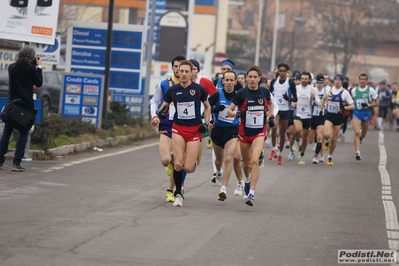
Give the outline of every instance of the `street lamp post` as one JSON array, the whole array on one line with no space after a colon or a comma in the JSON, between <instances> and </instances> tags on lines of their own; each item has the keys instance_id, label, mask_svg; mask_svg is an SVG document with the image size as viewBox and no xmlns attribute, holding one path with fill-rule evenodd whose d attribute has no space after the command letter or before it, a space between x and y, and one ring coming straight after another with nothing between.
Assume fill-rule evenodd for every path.
<instances>
[{"instance_id":1,"label":"street lamp post","mask_svg":"<svg viewBox=\"0 0 399 266\"><path fill-rule=\"evenodd\" d=\"M262 29L263 11L263 0L259 0L259 8L258 21L257 36L256 40L255 59L255 65L259 66L259 56L260 44Z\"/></svg>"},{"instance_id":2,"label":"street lamp post","mask_svg":"<svg viewBox=\"0 0 399 266\"><path fill-rule=\"evenodd\" d=\"M103 101L102 118L105 118L106 114L107 114L109 86L110 75L111 53L112 42L113 26L113 20L114 4L114 0L109 0L108 20L107 35L107 42L105 58L104 89Z\"/></svg>"},{"instance_id":3,"label":"street lamp post","mask_svg":"<svg viewBox=\"0 0 399 266\"><path fill-rule=\"evenodd\" d=\"M150 81L151 75L152 53L153 48L154 32L155 18L156 4L156 0L152 0L151 5L151 11L150 30L146 47L146 53L147 51L146 60L146 76L145 81L144 96L143 117L144 121L148 121L149 119L148 104L149 106L149 97ZM147 9L147 15L149 12L148 11Z\"/></svg>"},{"instance_id":4,"label":"street lamp post","mask_svg":"<svg viewBox=\"0 0 399 266\"><path fill-rule=\"evenodd\" d=\"M279 13L279 0L276 0L275 17L274 26L273 39L272 54L270 70L272 73L275 66L276 54L277 34L278 29Z\"/></svg>"}]
</instances>

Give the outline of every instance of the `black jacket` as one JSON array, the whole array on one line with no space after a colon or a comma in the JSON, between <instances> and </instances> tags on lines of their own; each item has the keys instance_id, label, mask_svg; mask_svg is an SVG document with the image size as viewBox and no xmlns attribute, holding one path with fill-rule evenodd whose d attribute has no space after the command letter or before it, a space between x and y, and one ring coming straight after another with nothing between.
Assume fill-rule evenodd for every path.
<instances>
[{"instance_id":1,"label":"black jacket","mask_svg":"<svg viewBox=\"0 0 399 266\"><path fill-rule=\"evenodd\" d=\"M41 87L43 82L42 69L38 68L32 64L27 68L23 68L17 71L14 67L16 63L12 63L14 64L9 65L8 71L9 77L9 100L14 100L19 98L25 103L34 108L33 94L33 90L34 86Z\"/></svg>"}]
</instances>

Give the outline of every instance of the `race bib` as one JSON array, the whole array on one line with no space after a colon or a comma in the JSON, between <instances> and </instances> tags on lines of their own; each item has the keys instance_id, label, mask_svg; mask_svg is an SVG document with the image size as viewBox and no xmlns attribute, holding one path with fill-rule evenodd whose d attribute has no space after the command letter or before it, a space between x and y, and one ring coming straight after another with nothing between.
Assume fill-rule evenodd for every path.
<instances>
[{"instance_id":1,"label":"race bib","mask_svg":"<svg viewBox=\"0 0 399 266\"><path fill-rule=\"evenodd\" d=\"M245 126L245 127L250 128L263 128L264 124L264 111L246 111Z\"/></svg>"},{"instance_id":2,"label":"race bib","mask_svg":"<svg viewBox=\"0 0 399 266\"><path fill-rule=\"evenodd\" d=\"M339 112L340 108L340 103L338 102L329 102L328 107L327 109L329 113L337 114Z\"/></svg>"},{"instance_id":3,"label":"race bib","mask_svg":"<svg viewBox=\"0 0 399 266\"><path fill-rule=\"evenodd\" d=\"M310 104L308 103L297 103L297 113L300 117L300 115L305 115L310 116Z\"/></svg>"},{"instance_id":4,"label":"race bib","mask_svg":"<svg viewBox=\"0 0 399 266\"><path fill-rule=\"evenodd\" d=\"M173 103L172 102L169 106L169 120L173 120L174 115L176 111L176 110Z\"/></svg>"},{"instance_id":5,"label":"race bib","mask_svg":"<svg viewBox=\"0 0 399 266\"><path fill-rule=\"evenodd\" d=\"M218 120L228 123L234 123L232 122L236 119L233 117L229 117L227 116L227 112L230 106L226 106L224 110L219 112L218 116ZM237 108L234 109L237 110Z\"/></svg>"},{"instance_id":6,"label":"race bib","mask_svg":"<svg viewBox=\"0 0 399 266\"><path fill-rule=\"evenodd\" d=\"M177 107L178 119L182 119L184 120L191 119L195 118L195 105L194 101L190 102L181 102L177 103Z\"/></svg>"},{"instance_id":7,"label":"race bib","mask_svg":"<svg viewBox=\"0 0 399 266\"><path fill-rule=\"evenodd\" d=\"M289 110L289 102L284 99L283 95L275 95L274 97L276 101L278 106L279 106L279 110Z\"/></svg>"},{"instance_id":8,"label":"race bib","mask_svg":"<svg viewBox=\"0 0 399 266\"><path fill-rule=\"evenodd\" d=\"M362 103L366 103L367 105L368 101L367 99L358 99L357 98L356 103L358 109L364 109L368 107L363 108L362 105Z\"/></svg>"},{"instance_id":9,"label":"race bib","mask_svg":"<svg viewBox=\"0 0 399 266\"><path fill-rule=\"evenodd\" d=\"M313 116L319 116L321 110L321 106L314 105L313 114Z\"/></svg>"}]
</instances>

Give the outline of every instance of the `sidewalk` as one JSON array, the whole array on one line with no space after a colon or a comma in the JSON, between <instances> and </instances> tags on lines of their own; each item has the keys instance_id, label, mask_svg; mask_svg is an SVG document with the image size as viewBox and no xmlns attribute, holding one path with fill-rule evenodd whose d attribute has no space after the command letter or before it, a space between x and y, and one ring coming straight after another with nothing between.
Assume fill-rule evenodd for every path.
<instances>
[{"instance_id":1,"label":"sidewalk","mask_svg":"<svg viewBox=\"0 0 399 266\"><path fill-rule=\"evenodd\" d=\"M155 137L156 130L152 133L144 130L134 134L123 136L111 137L104 139L97 140L89 142L85 142L77 144L66 145L49 149L47 151L43 150L33 150L29 149L25 150L25 156L23 161L42 160L49 160L75 153L88 151L89 150L100 150L106 147L112 147L127 143L136 141ZM7 158L13 158L15 150L11 150L4 156ZM2 133L4 124L0 122L0 138Z\"/></svg>"}]
</instances>

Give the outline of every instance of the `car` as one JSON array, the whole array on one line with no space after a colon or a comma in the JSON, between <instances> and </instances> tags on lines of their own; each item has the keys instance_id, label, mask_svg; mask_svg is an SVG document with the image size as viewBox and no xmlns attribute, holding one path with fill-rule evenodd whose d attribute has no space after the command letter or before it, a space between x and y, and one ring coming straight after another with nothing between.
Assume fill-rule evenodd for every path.
<instances>
[{"instance_id":1,"label":"car","mask_svg":"<svg viewBox=\"0 0 399 266\"><path fill-rule=\"evenodd\" d=\"M58 112L59 108L59 104L62 87L62 72L56 71L51 71L43 70L43 86L34 88L34 92L37 96L37 99L42 99L43 105L43 110ZM0 73L0 97L4 97L8 98L9 91L9 87L8 70L2 70Z\"/></svg>"}]
</instances>

